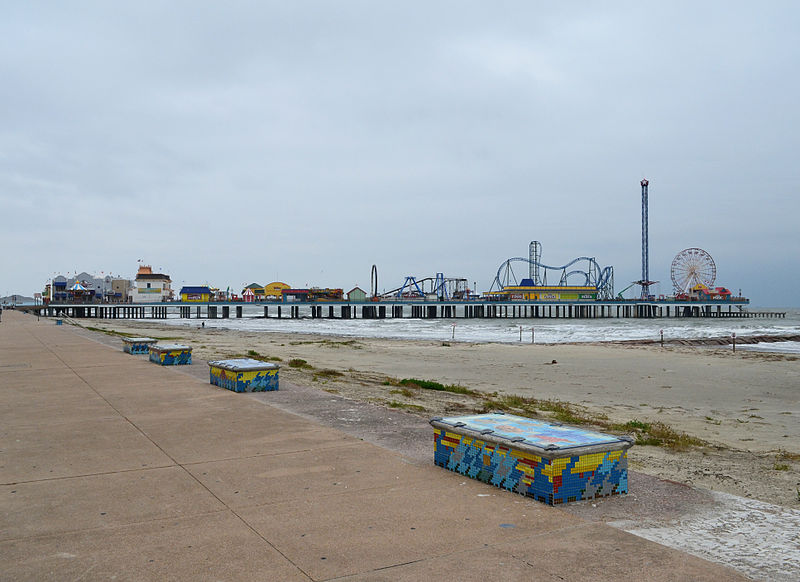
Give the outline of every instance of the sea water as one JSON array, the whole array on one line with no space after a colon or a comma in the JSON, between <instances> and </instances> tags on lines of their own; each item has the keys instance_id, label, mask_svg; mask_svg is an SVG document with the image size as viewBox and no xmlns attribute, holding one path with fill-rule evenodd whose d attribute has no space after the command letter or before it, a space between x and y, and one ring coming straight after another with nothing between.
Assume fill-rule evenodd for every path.
<instances>
[{"instance_id":1,"label":"sea water","mask_svg":"<svg viewBox=\"0 0 800 582\"><path fill-rule=\"evenodd\" d=\"M277 318L275 306L271 305L270 317L263 318L263 304L243 305L243 318L203 319L204 327L255 332L302 333L359 338L415 339L483 343L495 342L504 343L568 343L634 340L660 340L662 330L664 340L730 337L734 332L737 337L758 336L783 336L800 334L800 309L773 309L751 308L753 312L774 311L787 313L785 318L739 318L587 319L532 319L508 318L486 319L427 319L395 318L377 319ZM800 353L800 342L765 342L756 344L741 344L737 349L790 353ZM199 327L202 321L195 319L183 319L175 315L165 321L170 325Z\"/></svg>"}]
</instances>

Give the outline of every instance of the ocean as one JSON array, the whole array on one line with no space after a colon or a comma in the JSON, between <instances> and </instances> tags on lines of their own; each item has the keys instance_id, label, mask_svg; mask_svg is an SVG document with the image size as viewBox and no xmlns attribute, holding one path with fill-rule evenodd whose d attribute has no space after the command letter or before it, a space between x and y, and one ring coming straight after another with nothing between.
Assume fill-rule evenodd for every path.
<instances>
[{"instance_id":1,"label":"ocean","mask_svg":"<svg viewBox=\"0 0 800 582\"><path fill-rule=\"evenodd\" d=\"M288 332L359 338L380 338L455 341L478 343L530 343L532 339L537 343L568 343L637 340L659 340L663 329L664 340L729 337L734 333L739 337L800 335L800 309L778 309L750 308L752 312L771 311L786 312L786 318L715 319L587 319L583 320L543 319L381 319L295 319L275 317L275 309L271 309L270 318L263 318L263 305L244 305L242 319L202 319L206 327L254 332ZM800 353L800 342L786 341L738 345L736 349L789 353ZM181 319L176 316L166 319L168 325L198 327L202 323L196 319Z\"/></svg>"}]
</instances>

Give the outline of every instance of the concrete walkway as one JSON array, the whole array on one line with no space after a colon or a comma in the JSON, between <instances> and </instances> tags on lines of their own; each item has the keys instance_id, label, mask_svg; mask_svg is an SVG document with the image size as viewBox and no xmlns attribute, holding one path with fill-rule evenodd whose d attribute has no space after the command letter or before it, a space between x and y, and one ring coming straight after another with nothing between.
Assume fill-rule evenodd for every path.
<instances>
[{"instance_id":1,"label":"concrete walkway","mask_svg":"<svg viewBox=\"0 0 800 582\"><path fill-rule=\"evenodd\" d=\"M737 572L607 526L494 488L433 466L408 461L401 455L269 405L269 394L257 399L219 389L179 368L160 367L102 344L55 322L6 311L0 324L0 580L343 580L384 581L455 580L745 580Z\"/></svg>"}]
</instances>

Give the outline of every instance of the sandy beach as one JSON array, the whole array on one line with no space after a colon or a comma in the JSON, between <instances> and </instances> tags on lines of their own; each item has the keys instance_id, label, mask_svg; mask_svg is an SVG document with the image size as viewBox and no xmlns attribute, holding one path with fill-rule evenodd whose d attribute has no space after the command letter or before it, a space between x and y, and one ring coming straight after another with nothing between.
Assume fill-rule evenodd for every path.
<instances>
[{"instance_id":1,"label":"sandy beach","mask_svg":"<svg viewBox=\"0 0 800 582\"><path fill-rule=\"evenodd\" d=\"M257 333L165 325L151 322L103 321L91 325L102 330L180 341L192 345L195 361L256 354L281 364L281 378L351 398L398 408L426 418L491 409L502 402L514 413L512 396L523 396L528 409L543 417L554 416L553 403L567 403L567 410L600 429L627 432L640 439L649 436L636 428L653 424L701 441L689 447L637 445L630 452L630 468L657 477L794 508L800 505L800 358L796 356L696 347L623 344L494 344L324 337L309 334ZM463 387L476 394L460 394L397 385L401 379L427 380ZM306 360L303 367L288 364L293 360Z\"/></svg>"}]
</instances>

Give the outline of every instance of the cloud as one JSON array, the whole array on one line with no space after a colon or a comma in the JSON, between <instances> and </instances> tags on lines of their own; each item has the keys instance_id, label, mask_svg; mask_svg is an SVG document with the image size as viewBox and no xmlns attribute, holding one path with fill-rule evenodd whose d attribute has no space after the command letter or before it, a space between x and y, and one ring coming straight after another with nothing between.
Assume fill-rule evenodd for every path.
<instances>
[{"instance_id":1,"label":"cloud","mask_svg":"<svg viewBox=\"0 0 800 582\"><path fill-rule=\"evenodd\" d=\"M486 289L503 259L526 254L529 240L541 240L547 260L563 263L578 255L595 256L601 265L614 265L618 283L640 277L640 178L650 178L651 270L664 280L674 253L689 246L706 246L724 271L755 294L798 264L794 220L800 172L796 163L799 84L792 74L800 58L794 36L800 12L794 5L622 3L614 6L456 3L397 5L313 2L304 9L278 2L109 4L90 1L79 6L9 5L0 24L0 200L6 216L26 217L3 225L0 246L22 249L25 260L12 263L20 292L39 287L50 271L62 268L132 272L141 253L171 269L175 279L228 286L278 272L283 279L329 286L368 286L370 266L377 263L387 287L399 285L406 274L464 276ZM774 300L796 302L788 288Z\"/></svg>"}]
</instances>

